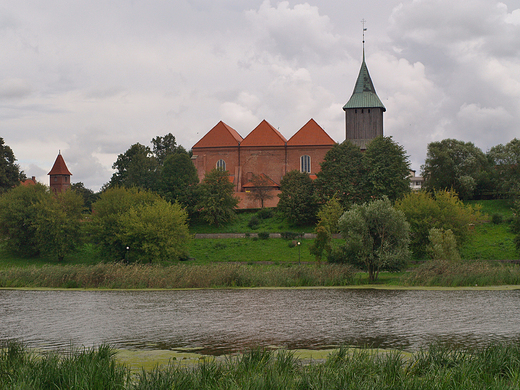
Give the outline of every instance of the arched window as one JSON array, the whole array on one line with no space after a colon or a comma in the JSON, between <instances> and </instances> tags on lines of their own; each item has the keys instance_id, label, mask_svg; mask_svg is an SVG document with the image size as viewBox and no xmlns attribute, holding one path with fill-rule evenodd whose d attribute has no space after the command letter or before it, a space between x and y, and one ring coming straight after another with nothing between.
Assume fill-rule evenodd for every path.
<instances>
[{"instance_id":1,"label":"arched window","mask_svg":"<svg viewBox=\"0 0 520 390\"><path fill-rule=\"evenodd\" d=\"M219 170L225 171L226 169L226 164L224 160L222 159L221 159L217 161L216 168Z\"/></svg>"},{"instance_id":2,"label":"arched window","mask_svg":"<svg viewBox=\"0 0 520 390\"><path fill-rule=\"evenodd\" d=\"M311 171L311 160L310 156L306 155L304 155L300 157L301 172L310 173Z\"/></svg>"}]
</instances>

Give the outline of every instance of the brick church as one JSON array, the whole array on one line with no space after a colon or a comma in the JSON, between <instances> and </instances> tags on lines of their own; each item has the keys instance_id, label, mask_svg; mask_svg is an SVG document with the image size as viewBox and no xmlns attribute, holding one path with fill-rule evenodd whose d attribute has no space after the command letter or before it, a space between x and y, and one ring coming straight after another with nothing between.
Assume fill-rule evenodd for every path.
<instances>
[{"instance_id":1,"label":"brick church","mask_svg":"<svg viewBox=\"0 0 520 390\"><path fill-rule=\"evenodd\" d=\"M240 199L239 208L260 208L260 202L247 195L256 188L253 178L259 176L263 178L262 185L271 187L272 199L265 201L264 207L275 207L277 203L281 180L285 174L292 170L297 170L308 173L313 180L319 171L325 155L336 143L314 119L311 119L288 140L265 119L244 138L233 128L221 121L194 145L192 160L197 168L199 179L202 181L206 173L215 168L229 171L229 179L235 187L235 196ZM383 134L383 114L386 110L376 93L365 62L364 48L363 58L359 74L352 95L343 108L345 112L346 138L364 150L372 139Z\"/></svg>"}]
</instances>

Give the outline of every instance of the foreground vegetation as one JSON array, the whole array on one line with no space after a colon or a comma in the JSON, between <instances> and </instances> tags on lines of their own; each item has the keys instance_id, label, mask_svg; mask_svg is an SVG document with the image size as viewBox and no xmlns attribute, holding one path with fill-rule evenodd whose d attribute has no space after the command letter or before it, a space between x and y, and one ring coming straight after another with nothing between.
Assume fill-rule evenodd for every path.
<instances>
[{"instance_id":1,"label":"foreground vegetation","mask_svg":"<svg viewBox=\"0 0 520 390\"><path fill-rule=\"evenodd\" d=\"M115 354L108 346L74 351L64 355L56 353L35 354L16 342L6 342L0 350L0 388L21 389L155 389L396 389L517 389L520 378L520 345L513 343L494 344L478 349L463 349L434 344L413 354L396 351L377 351L366 349L355 349L339 348L329 355L325 362L311 362L304 365L291 351L281 350L252 349L241 355L223 360L205 359L193 367L186 367L172 360L169 365L133 373L124 366L117 364Z\"/></svg>"},{"instance_id":2,"label":"foreground vegetation","mask_svg":"<svg viewBox=\"0 0 520 390\"><path fill-rule=\"evenodd\" d=\"M438 261L428 261L399 273L382 272L377 282L370 281L368 275L347 264L323 264L319 266L315 264L254 264L232 263L156 265L100 263L93 265L78 264L74 265L33 265L22 267L7 267L0 271L0 288L61 288L144 289L209 288L264 287L361 286L367 285L425 287L455 287L515 285L520 284L520 267L514 264L484 261L462 261L458 262Z\"/></svg>"}]
</instances>

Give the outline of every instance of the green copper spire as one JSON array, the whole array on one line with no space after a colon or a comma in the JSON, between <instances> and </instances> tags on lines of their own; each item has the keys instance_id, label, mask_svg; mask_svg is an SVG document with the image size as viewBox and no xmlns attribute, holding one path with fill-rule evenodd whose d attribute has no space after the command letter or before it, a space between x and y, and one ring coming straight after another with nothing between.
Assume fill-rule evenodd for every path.
<instances>
[{"instance_id":1,"label":"green copper spire","mask_svg":"<svg viewBox=\"0 0 520 390\"><path fill-rule=\"evenodd\" d=\"M348 102L344 105L343 110L354 108L382 108L385 112L386 109L381 101L378 97L371 79L369 73L365 60L365 52L363 46L363 59L361 67L353 93Z\"/></svg>"}]
</instances>

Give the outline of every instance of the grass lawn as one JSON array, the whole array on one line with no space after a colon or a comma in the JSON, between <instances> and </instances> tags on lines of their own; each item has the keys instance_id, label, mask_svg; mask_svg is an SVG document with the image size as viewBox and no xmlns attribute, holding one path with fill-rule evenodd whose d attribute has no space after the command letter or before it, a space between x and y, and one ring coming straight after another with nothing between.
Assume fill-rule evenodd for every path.
<instances>
[{"instance_id":1,"label":"grass lawn","mask_svg":"<svg viewBox=\"0 0 520 390\"><path fill-rule=\"evenodd\" d=\"M264 232L277 233L286 232L309 233L314 232L315 225L301 226L292 226L284 219L276 215L275 210L265 209L266 211L247 210L239 212L233 222L220 226L209 225L205 222L201 221L193 221L190 225L190 231L194 234L229 233L253 233ZM249 225L250 221L255 216L259 223L253 229ZM262 218L262 213L267 214L271 213L271 217Z\"/></svg>"},{"instance_id":2,"label":"grass lawn","mask_svg":"<svg viewBox=\"0 0 520 390\"><path fill-rule=\"evenodd\" d=\"M301 240L301 246L289 247L292 241L278 238L270 238L266 240L247 238L232 239L197 239L193 240L190 246L190 256L194 258L196 263L227 262L245 262L249 263L262 262L285 263L297 263L301 257L301 262L314 262L315 258L309 253L309 246L313 240Z\"/></svg>"},{"instance_id":3,"label":"grass lawn","mask_svg":"<svg viewBox=\"0 0 520 390\"><path fill-rule=\"evenodd\" d=\"M499 199L495 200L478 200L466 201L463 203L468 204L473 206L478 204L482 207L481 211L484 215L484 219L491 220L491 216L494 214L498 214L502 216L504 220L512 217L513 215L512 209L513 201L509 199Z\"/></svg>"}]
</instances>

